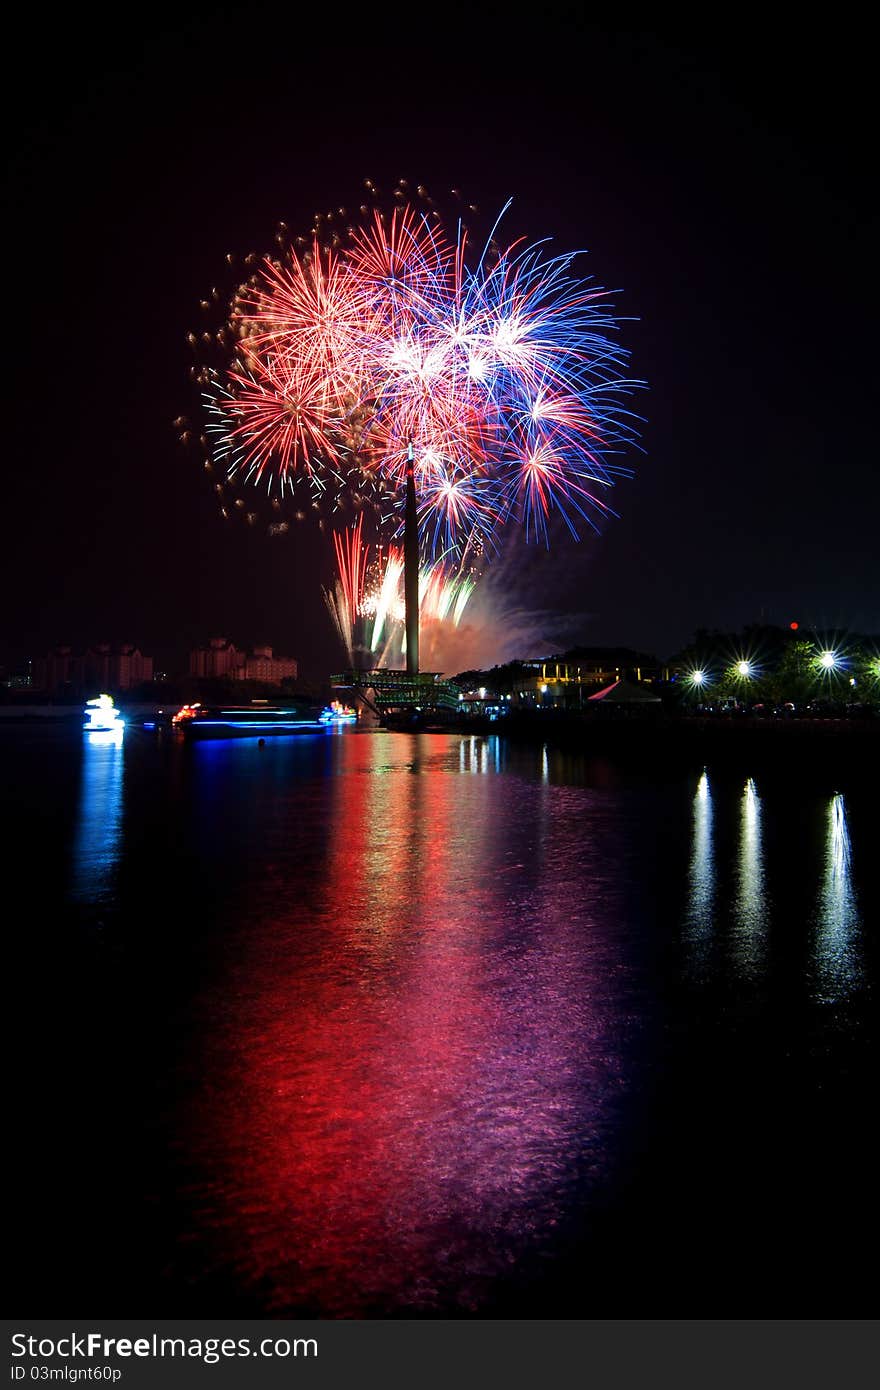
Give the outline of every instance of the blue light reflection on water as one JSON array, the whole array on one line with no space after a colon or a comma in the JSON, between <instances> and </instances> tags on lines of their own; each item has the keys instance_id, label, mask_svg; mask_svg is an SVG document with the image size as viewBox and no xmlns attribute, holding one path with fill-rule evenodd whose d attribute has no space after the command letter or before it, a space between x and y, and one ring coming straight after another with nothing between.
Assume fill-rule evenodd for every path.
<instances>
[{"instance_id":1,"label":"blue light reflection on water","mask_svg":"<svg viewBox=\"0 0 880 1390\"><path fill-rule=\"evenodd\" d=\"M79 803L72 853L72 878L71 895L74 901L83 904L99 904L111 902L114 880L122 845L123 779L125 753L123 730L87 731L83 736L83 753Z\"/></svg>"}]
</instances>

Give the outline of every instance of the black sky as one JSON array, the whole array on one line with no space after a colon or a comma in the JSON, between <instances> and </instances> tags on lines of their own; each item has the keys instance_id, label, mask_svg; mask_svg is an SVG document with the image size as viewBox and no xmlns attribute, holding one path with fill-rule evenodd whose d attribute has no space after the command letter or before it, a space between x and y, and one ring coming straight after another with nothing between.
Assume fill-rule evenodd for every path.
<instances>
[{"instance_id":1,"label":"black sky","mask_svg":"<svg viewBox=\"0 0 880 1390\"><path fill-rule=\"evenodd\" d=\"M86 12L23 28L11 50L9 250L6 287L7 402L2 661L37 655L56 642L131 638L164 660L210 634L272 642L318 674L338 664L339 653L319 592L330 571L325 544L301 527L278 539L223 526L198 461L180 448L170 421L192 408L185 332L198 324L197 302L221 275L226 251L268 250L277 219L306 231L315 210L355 200L365 175L387 186L402 175L442 194L454 184L490 211L514 196L510 230L590 251L583 268L619 295L634 374L650 382L638 406L647 418L634 478L617 489L618 520L577 548L562 544L529 569L527 601L569 609L580 641L631 645L669 655L700 625L732 627L757 619L833 629L880 630L876 546L878 490L872 414L875 223L871 221L870 40L850 16L845 32L765 25L760 12L728 10L721 25L650 31L598 28L574 9L544 4L530 9L446 7L353 21L343 9L241 10L179 18L152 9L117 30Z\"/></svg>"}]
</instances>

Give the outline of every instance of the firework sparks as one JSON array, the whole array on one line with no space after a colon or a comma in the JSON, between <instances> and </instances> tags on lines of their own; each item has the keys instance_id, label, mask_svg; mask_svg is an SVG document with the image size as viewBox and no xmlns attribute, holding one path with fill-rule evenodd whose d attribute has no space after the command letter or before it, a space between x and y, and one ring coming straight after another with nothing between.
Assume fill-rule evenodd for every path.
<instances>
[{"instance_id":1,"label":"firework sparks","mask_svg":"<svg viewBox=\"0 0 880 1390\"><path fill-rule=\"evenodd\" d=\"M359 653L368 658L370 665L379 667L398 662L405 646L404 566L402 548L376 546L376 554L371 559L371 547L363 542L362 518L356 525L333 536L338 575L332 588L324 590L324 598L338 634L352 665L356 665ZM456 628L461 622L476 582L473 574L464 572L446 557L442 557L419 569L419 609L421 623Z\"/></svg>"},{"instance_id":2,"label":"firework sparks","mask_svg":"<svg viewBox=\"0 0 880 1390\"><path fill-rule=\"evenodd\" d=\"M609 293L575 274L575 254L550 254L545 243L498 242L501 212L486 243L472 247L460 219L451 233L422 189L417 198L401 183L390 215L365 203L353 218L342 208L316 217L311 236L289 245L282 225L274 257L245 257L248 278L236 289L220 332L189 335L198 352L209 344L213 365L193 369L207 409L206 466L225 478L214 485L223 511L255 516L248 503L226 497L228 489L262 486L276 508L290 495L296 520L318 512L328 519L369 510L385 543L369 567L362 524L333 535L339 575L326 600L350 658L359 645L374 655L396 644L402 553L391 544L403 531L403 486L411 457L417 492L423 617L453 622L467 604L476 559L496 551L505 527L522 526L528 539L549 540L551 517L558 515L575 538L610 512L609 493L617 477L628 472L616 460L636 439L636 418L625 405L631 391L642 384L629 378Z\"/></svg>"},{"instance_id":3,"label":"firework sparks","mask_svg":"<svg viewBox=\"0 0 880 1390\"><path fill-rule=\"evenodd\" d=\"M616 323L607 292L574 275L574 254L549 255L544 244L499 246L494 234L474 258L462 225L450 239L430 199L413 206L401 185L390 218L374 208L343 237L341 222L328 215L317 218L311 242L260 262L237 292L219 340L233 348L224 365L202 375L210 414L208 432L212 460L241 482L307 488L318 501L356 492L376 505L386 494L385 516L399 529L407 455L412 448L418 484L421 544L425 558L467 547L476 527L487 537L511 522L546 540L551 513L559 512L573 534L610 510L605 495L622 470L612 459L635 438L634 418L622 403L636 383L625 376L626 353L613 336Z\"/></svg>"},{"instance_id":4,"label":"firework sparks","mask_svg":"<svg viewBox=\"0 0 880 1390\"><path fill-rule=\"evenodd\" d=\"M362 607L366 570L367 550L362 541L363 518L360 518L355 526L342 533L335 533L333 538L336 555L338 577L331 591L324 590L325 601L350 661L354 663L354 638L357 617Z\"/></svg>"}]
</instances>

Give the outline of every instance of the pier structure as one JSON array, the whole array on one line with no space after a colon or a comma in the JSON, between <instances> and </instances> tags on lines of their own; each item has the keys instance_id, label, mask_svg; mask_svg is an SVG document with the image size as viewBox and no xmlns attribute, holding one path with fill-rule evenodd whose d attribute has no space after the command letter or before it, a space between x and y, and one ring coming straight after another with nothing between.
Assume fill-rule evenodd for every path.
<instances>
[{"instance_id":1,"label":"pier structure","mask_svg":"<svg viewBox=\"0 0 880 1390\"><path fill-rule=\"evenodd\" d=\"M443 717L458 711L461 695L460 688L437 673L378 669L365 671L349 670L330 677L333 690L344 693L346 699L372 710L383 724L395 716L411 716Z\"/></svg>"}]
</instances>

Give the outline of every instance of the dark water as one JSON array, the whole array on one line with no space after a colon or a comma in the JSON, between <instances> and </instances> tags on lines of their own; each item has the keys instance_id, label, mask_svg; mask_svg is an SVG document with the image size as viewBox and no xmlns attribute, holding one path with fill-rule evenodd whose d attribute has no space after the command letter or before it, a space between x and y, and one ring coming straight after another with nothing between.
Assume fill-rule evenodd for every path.
<instances>
[{"instance_id":1,"label":"dark water","mask_svg":"<svg viewBox=\"0 0 880 1390\"><path fill-rule=\"evenodd\" d=\"M878 873L872 768L839 784L825 773L683 766L650 769L480 738L345 731L267 743L245 740L188 746L130 731L123 745L90 743L79 731L21 726L0 734L5 773L5 933L13 1001L10 1120L13 1310L35 1315L612 1316L866 1315L870 1305L862 1255L873 1254L877 1149L874 1137Z\"/></svg>"}]
</instances>

